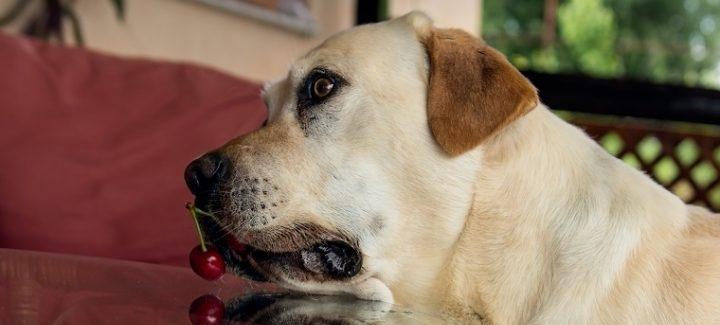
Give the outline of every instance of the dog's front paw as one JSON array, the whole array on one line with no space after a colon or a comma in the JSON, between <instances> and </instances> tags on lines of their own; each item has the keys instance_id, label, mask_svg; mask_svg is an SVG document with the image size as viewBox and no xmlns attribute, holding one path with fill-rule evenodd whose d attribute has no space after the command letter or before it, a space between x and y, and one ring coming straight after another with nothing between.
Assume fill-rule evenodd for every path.
<instances>
[{"instance_id":1,"label":"dog's front paw","mask_svg":"<svg viewBox=\"0 0 720 325\"><path fill-rule=\"evenodd\" d=\"M348 293L352 294L359 299L375 301L379 301L392 304L395 300L391 291L383 282L378 279L374 278L370 278L366 280L351 288Z\"/></svg>"}]
</instances>

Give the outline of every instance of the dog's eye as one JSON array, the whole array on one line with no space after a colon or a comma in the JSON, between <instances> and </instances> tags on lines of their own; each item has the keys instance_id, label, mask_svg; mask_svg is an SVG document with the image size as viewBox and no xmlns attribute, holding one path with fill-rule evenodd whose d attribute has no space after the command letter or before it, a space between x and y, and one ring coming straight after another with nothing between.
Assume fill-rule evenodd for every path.
<instances>
[{"instance_id":1,"label":"dog's eye","mask_svg":"<svg viewBox=\"0 0 720 325\"><path fill-rule=\"evenodd\" d=\"M298 109L303 110L322 103L330 98L348 83L340 76L333 72L323 68L316 68L306 77L298 89Z\"/></svg>"},{"instance_id":2,"label":"dog's eye","mask_svg":"<svg viewBox=\"0 0 720 325\"><path fill-rule=\"evenodd\" d=\"M315 80L312 85L312 96L317 99L323 98L329 95L332 91L335 85L331 79L323 77L320 77Z\"/></svg>"}]
</instances>

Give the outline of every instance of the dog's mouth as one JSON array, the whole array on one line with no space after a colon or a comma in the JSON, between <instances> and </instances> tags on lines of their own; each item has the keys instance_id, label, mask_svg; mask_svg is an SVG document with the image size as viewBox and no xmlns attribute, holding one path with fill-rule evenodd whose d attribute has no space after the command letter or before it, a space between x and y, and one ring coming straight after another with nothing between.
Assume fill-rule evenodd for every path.
<instances>
[{"instance_id":1,"label":"dog's mouth","mask_svg":"<svg viewBox=\"0 0 720 325\"><path fill-rule=\"evenodd\" d=\"M220 227L213 222L207 220L202 224L209 239L221 252L230 271L234 274L258 281L270 281L280 283L290 280L303 282L311 280L319 282L328 281L341 281L350 279L360 273L362 268L362 255L359 249L348 240L324 230L319 227L303 224L290 227L283 227L245 235L241 241L233 234L222 232Z\"/></svg>"},{"instance_id":2,"label":"dog's mouth","mask_svg":"<svg viewBox=\"0 0 720 325\"><path fill-rule=\"evenodd\" d=\"M275 277L289 276L297 280L306 280L311 279L320 281L325 280L346 280L360 272L361 258L358 251L343 241L324 241L299 250L284 252L270 252L257 249L252 246L248 246L247 255L250 264L257 270L272 280L282 280Z\"/></svg>"}]
</instances>

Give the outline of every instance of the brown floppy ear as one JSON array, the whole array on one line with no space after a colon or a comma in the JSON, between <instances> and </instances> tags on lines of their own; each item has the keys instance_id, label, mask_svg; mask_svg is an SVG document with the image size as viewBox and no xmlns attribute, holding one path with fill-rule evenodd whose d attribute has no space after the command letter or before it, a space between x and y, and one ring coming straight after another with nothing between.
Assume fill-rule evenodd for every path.
<instances>
[{"instance_id":1,"label":"brown floppy ear","mask_svg":"<svg viewBox=\"0 0 720 325\"><path fill-rule=\"evenodd\" d=\"M538 101L536 89L501 53L487 45L481 40L461 30L453 29L431 29L423 41L428 54L430 68L427 98L427 112L429 124L433 135L441 147L453 157L472 149L506 125L527 113L536 106Z\"/></svg>"}]
</instances>

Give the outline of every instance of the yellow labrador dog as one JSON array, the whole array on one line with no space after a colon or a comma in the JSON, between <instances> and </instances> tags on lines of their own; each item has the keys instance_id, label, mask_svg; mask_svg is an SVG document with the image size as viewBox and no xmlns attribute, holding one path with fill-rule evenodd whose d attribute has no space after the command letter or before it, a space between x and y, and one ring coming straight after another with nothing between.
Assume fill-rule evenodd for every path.
<instances>
[{"instance_id":1,"label":"yellow labrador dog","mask_svg":"<svg viewBox=\"0 0 720 325\"><path fill-rule=\"evenodd\" d=\"M324 294L349 294L360 298L390 302L419 309L434 309L464 321L497 324L720 324L720 219L702 208L689 206L641 173L613 158L581 131L558 118L539 102L535 88L497 51L461 30L435 28L427 15L415 12L391 21L354 28L334 36L294 63L285 79L269 84L262 93L270 113L266 127L234 140L190 164L185 175L199 205L217 215L216 221L204 223L235 273L259 279L266 279L293 290Z\"/></svg>"}]
</instances>

